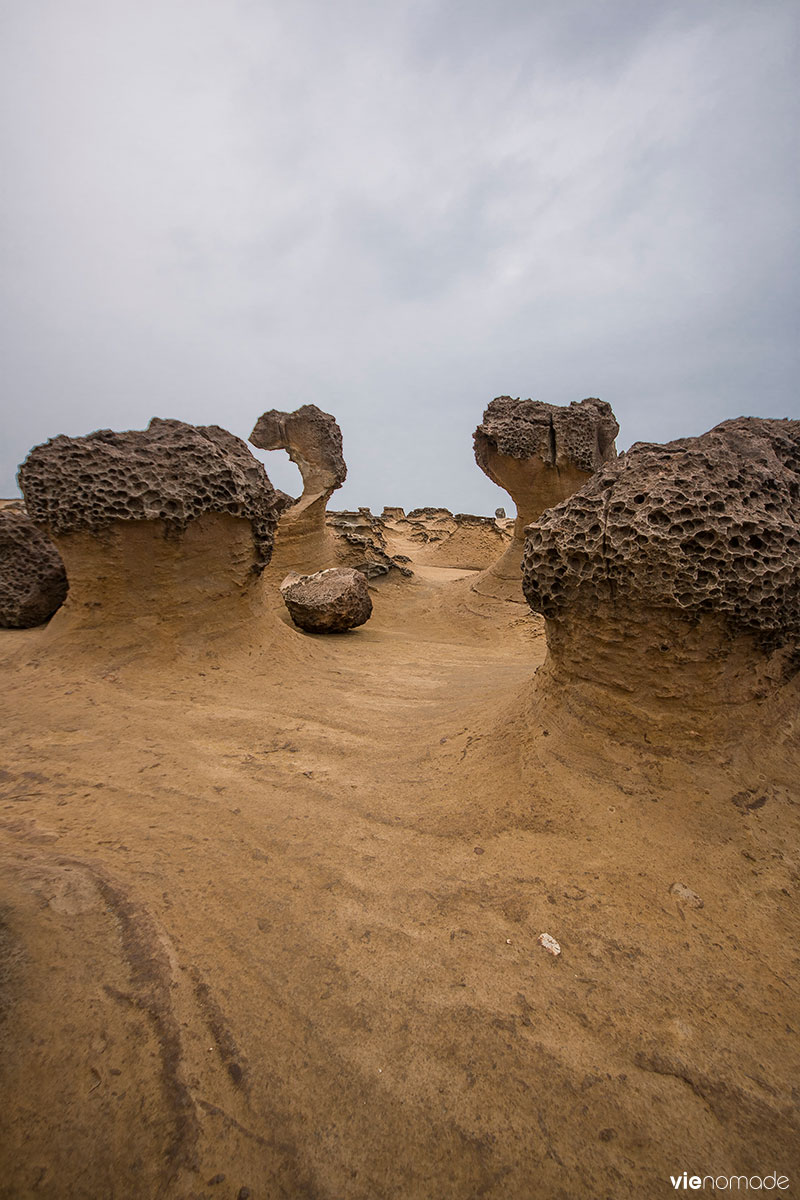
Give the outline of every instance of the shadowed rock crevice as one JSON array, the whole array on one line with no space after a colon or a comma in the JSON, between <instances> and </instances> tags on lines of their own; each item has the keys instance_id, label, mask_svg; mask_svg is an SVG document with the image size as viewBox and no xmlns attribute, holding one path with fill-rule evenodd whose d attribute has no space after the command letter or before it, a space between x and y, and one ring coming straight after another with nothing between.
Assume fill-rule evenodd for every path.
<instances>
[{"instance_id":1,"label":"shadowed rock crevice","mask_svg":"<svg viewBox=\"0 0 800 1200\"><path fill-rule=\"evenodd\" d=\"M493 482L507 491L514 501L517 511L512 541L502 556L474 584L476 591L499 598L524 602L520 586L525 527L543 512L573 494L606 461L616 456L615 439L619 429L610 405L596 398L590 398L561 407L503 396L491 401L474 435L474 450L477 463Z\"/></svg>"}]
</instances>

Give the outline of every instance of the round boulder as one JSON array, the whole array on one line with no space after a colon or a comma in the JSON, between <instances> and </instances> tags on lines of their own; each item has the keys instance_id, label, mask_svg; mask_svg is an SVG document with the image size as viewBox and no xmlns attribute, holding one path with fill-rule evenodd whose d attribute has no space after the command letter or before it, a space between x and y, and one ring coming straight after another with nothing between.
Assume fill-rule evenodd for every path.
<instances>
[{"instance_id":1,"label":"round boulder","mask_svg":"<svg viewBox=\"0 0 800 1200\"><path fill-rule=\"evenodd\" d=\"M300 575L293 573L286 577L281 585L281 593L294 623L303 630L316 633L335 633L347 631L365 623L372 615L372 604L365 576L359 571L349 568L332 568L309 575Z\"/></svg>"},{"instance_id":2,"label":"round boulder","mask_svg":"<svg viewBox=\"0 0 800 1200\"><path fill-rule=\"evenodd\" d=\"M64 565L58 552L49 538L32 522L21 503L14 503L0 509L0 628L26 628L42 624L48 620L64 601L68 590Z\"/></svg>"}]
</instances>

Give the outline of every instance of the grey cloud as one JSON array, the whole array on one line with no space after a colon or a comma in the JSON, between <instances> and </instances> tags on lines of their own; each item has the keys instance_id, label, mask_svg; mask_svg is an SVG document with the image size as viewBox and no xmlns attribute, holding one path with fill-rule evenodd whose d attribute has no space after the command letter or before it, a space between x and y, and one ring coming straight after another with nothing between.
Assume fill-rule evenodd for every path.
<instances>
[{"instance_id":1,"label":"grey cloud","mask_svg":"<svg viewBox=\"0 0 800 1200\"><path fill-rule=\"evenodd\" d=\"M503 391L560 403L598 393L614 405L622 426L620 444L682 436L743 412L797 416L797 90L794 67L798 12L789 2L711 4L584 0L548 6L513 0L411 0L395 5L258 2L45 0L6 5L2 71L3 240L2 335L7 380L0 494L12 494L14 469L32 444L56 433L142 426L153 414L221 424L246 437L259 411L314 402L338 415L350 472L337 503L445 503L462 510L491 511L503 498L472 462L471 433L489 399ZM277 484L292 486L292 471L282 455L264 455Z\"/></svg>"}]
</instances>

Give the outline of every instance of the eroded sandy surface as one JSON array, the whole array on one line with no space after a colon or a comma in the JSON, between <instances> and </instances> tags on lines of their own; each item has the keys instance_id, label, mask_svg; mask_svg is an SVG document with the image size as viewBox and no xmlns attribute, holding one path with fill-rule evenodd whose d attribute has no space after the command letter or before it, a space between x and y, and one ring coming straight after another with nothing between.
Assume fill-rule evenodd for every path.
<instances>
[{"instance_id":1,"label":"eroded sandy surface","mask_svg":"<svg viewBox=\"0 0 800 1200\"><path fill-rule=\"evenodd\" d=\"M766 763L752 763L747 792L729 762L576 739L539 720L532 676L545 651L541 621L520 607L471 594L468 579L430 570L410 581L381 581L369 625L336 639L304 636L288 624L276 601L254 642L199 644L172 657L131 654L129 638L69 649L38 630L2 634L5 751L0 778L2 1078L0 1195L10 1197L238 1197L398 1198L648 1197L671 1194L670 1172L798 1172L797 792ZM553 958L536 941L543 931L558 939L563 953Z\"/></svg>"}]
</instances>

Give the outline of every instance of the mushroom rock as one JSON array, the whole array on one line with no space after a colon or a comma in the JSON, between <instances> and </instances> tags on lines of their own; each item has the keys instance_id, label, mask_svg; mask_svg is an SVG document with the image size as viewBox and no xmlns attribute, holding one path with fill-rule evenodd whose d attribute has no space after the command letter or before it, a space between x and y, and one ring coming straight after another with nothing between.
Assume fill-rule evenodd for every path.
<instances>
[{"instance_id":1,"label":"mushroom rock","mask_svg":"<svg viewBox=\"0 0 800 1200\"><path fill-rule=\"evenodd\" d=\"M33 449L19 470L19 481L31 519L49 533L65 564L70 596L49 629L68 634L128 626L132 646L160 633L170 641L220 635L251 616L263 601L259 576L270 560L279 502L264 469L241 440L217 426L196 427L176 420L153 419L145 431L99 431L84 437L59 436Z\"/></svg>"},{"instance_id":2,"label":"mushroom rock","mask_svg":"<svg viewBox=\"0 0 800 1200\"><path fill-rule=\"evenodd\" d=\"M56 548L44 532L33 523L20 502L13 502L0 509L0 628L27 628L45 623L62 604L67 594L67 580L63 562Z\"/></svg>"},{"instance_id":3,"label":"mushroom rock","mask_svg":"<svg viewBox=\"0 0 800 1200\"><path fill-rule=\"evenodd\" d=\"M677 440L664 445L641 443L603 468L573 497L546 512L528 529L523 566L525 594L532 608L545 616L548 654L538 679L539 704L564 730L574 717L570 736L580 741L589 728L600 729L605 744L625 742L704 751L719 744L796 744L800 650L800 421L741 418L724 422L702 436Z\"/></svg>"},{"instance_id":4,"label":"mushroom rock","mask_svg":"<svg viewBox=\"0 0 800 1200\"><path fill-rule=\"evenodd\" d=\"M504 396L494 399L484 412L483 420L474 433L474 451L477 464L493 482L507 491L516 505L517 514L511 543L499 559L474 582L473 589L481 594L524 603L521 587L521 566L525 540L525 528L547 509L569 497L587 482L602 464L616 456L615 439L619 428L610 405L596 398L590 398L562 407Z\"/></svg>"},{"instance_id":5,"label":"mushroom rock","mask_svg":"<svg viewBox=\"0 0 800 1200\"><path fill-rule=\"evenodd\" d=\"M259 418L249 439L252 445L265 450L285 449L300 471L303 481L303 495L282 512L276 537L274 569L284 571L288 569L314 571L337 560L336 537L326 529L325 512L330 495L344 483L347 472L342 452L342 434L335 417L308 403L293 412L267 411Z\"/></svg>"}]
</instances>

